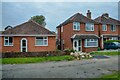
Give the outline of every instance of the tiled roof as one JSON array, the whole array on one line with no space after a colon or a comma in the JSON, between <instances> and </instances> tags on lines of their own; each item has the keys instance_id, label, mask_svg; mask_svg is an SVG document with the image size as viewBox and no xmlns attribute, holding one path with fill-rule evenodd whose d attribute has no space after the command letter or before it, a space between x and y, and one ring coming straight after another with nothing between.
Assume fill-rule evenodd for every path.
<instances>
[{"instance_id":1,"label":"tiled roof","mask_svg":"<svg viewBox=\"0 0 120 80\"><path fill-rule=\"evenodd\" d=\"M52 32L47 29L41 25L32 20L29 21L14 27L11 29L6 30L2 32L2 34L7 35L45 35L43 34L48 35L54 35L56 34Z\"/></svg>"},{"instance_id":2,"label":"tiled roof","mask_svg":"<svg viewBox=\"0 0 120 80\"><path fill-rule=\"evenodd\" d=\"M109 24L120 25L120 21L112 18L110 17L102 16L100 16L95 19L94 20L100 23L105 24Z\"/></svg>"},{"instance_id":3,"label":"tiled roof","mask_svg":"<svg viewBox=\"0 0 120 80\"><path fill-rule=\"evenodd\" d=\"M75 14L68 19L58 26L57 27L63 26L69 23L74 22L76 22L74 21L84 23L88 22L97 24L99 23L95 21L79 13L77 13Z\"/></svg>"},{"instance_id":4,"label":"tiled roof","mask_svg":"<svg viewBox=\"0 0 120 80\"><path fill-rule=\"evenodd\" d=\"M100 38L95 34L75 34L70 38L75 39L89 39L94 38L95 39Z\"/></svg>"}]
</instances>

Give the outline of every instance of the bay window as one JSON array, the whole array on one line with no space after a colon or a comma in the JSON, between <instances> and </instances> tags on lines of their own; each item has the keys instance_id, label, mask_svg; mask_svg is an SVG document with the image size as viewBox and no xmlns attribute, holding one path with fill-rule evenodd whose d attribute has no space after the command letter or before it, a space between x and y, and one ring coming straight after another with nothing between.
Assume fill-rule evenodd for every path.
<instances>
[{"instance_id":1,"label":"bay window","mask_svg":"<svg viewBox=\"0 0 120 80\"><path fill-rule=\"evenodd\" d=\"M85 47L98 47L98 39L85 39Z\"/></svg>"}]
</instances>

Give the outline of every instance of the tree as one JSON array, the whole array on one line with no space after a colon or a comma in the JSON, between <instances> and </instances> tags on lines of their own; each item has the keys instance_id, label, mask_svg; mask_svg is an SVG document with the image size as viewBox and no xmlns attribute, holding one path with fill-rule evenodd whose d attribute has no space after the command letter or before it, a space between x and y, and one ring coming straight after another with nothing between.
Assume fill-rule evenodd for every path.
<instances>
[{"instance_id":1,"label":"tree","mask_svg":"<svg viewBox=\"0 0 120 80\"><path fill-rule=\"evenodd\" d=\"M30 21L31 20L33 20L43 26L45 26L46 25L45 18L43 15L38 15L31 17Z\"/></svg>"}]
</instances>

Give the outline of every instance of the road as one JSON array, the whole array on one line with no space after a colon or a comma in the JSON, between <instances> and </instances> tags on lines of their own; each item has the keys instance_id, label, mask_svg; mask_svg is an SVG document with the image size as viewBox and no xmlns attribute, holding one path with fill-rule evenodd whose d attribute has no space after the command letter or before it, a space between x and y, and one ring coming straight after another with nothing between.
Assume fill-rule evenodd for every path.
<instances>
[{"instance_id":1,"label":"road","mask_svg":"<svg viewBox=\"0 0 120 80\"><path fill-rule=\"evenodd\" d=\"M94 78L99 77L105 74L109 74L113 72L114 71L118 71L118 56L112 56L112 57L105 59L96 59L80 60L67 61L51 62L38 63L26 64L15 64L11 65L11 64L6 65L2 65L2 70L3 74L2 74L3 76L1 77L6 78Z\"/></svg>"}]
</instances>

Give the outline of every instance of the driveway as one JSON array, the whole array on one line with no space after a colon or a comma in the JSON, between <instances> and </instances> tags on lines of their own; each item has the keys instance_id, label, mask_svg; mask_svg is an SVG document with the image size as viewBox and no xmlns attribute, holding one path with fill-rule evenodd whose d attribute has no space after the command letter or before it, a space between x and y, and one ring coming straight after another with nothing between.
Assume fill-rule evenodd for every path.
<instances>
[{"instance_id":1,"label":"driveway","mask_svg":"<svg viewBox=\"0 0 120 80\"><path fill-rule=\"evenodd\" d=\"M111 72L119 70L118 69L118 56L111 56L113 57L102 59L98 59L94 58L96 59L80 60L68 61L52 62L39 63L29 64L19 64L9 65L11 64L7 65L2 65L3 73L3 78L91 78L100 77L101 75L113 73Z\"/></svg>"}]
</instances>

